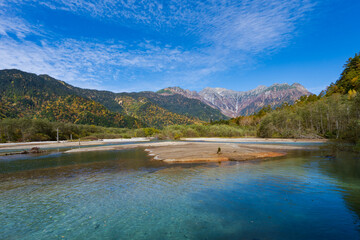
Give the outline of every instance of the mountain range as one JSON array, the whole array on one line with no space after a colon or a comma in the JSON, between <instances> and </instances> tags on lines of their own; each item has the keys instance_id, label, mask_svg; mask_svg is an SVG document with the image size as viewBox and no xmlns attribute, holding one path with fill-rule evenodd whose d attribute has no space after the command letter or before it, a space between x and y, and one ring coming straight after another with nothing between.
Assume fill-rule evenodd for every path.
<instances>
[{"instance_id":1,"label":"mountain range","mask_svg":"<svg viewBox=\"0 0 360 240\"><path fill-rule=\"evenodd\" d=\"M51 121L59 121L83 124L91 124L110 127L161 127L174 124L189 124L224 119L241 115L248 115L257 111L266 105L277 106L285 102L292 103L301 96L310 94L301 84L275 84L269 87L260 86L253 90L245 92L234 91L221 88L206 88L199 92L182 89L178 87L169 87L156 92L115 93L108 91L102 91L78 88L46 75L38 75L17 70L12 68L11 70L0 70L0 118L17 118L21 117L36 118L45 118Z\"/></svg>"},{"instance_id":2,"label":"mountain range","mask_svg":"<svg viewBox=\"0 0 360 240\"><path fill-rule=\"evenodd\" d=\"M197 99L210 106L221 111L225 115L229 117L236 117L240 115L250 115L258 111L263 107L270 104L273 108L279 106L285 102L291 104L302 96L312 94L301 85L297 83L290 85L286 84L274 84L269 87L261 86L249 91L235 91L222 88L206 88L200 91L200 92L185 90L178 87L171 87L163 89L158 93L165 94L179 94L192 99Z\"/></svg>"}]
</instances>

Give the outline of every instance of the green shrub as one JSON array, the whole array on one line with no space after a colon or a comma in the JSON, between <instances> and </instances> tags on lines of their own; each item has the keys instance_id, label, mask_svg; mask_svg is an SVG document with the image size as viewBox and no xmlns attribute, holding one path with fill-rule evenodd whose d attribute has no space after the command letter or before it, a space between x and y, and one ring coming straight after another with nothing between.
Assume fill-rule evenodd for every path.
<instances>
[{"instance_id":1,"label":"green shrub","mask_svg":"<svg viewBox=\"0 0 360 240\"><path fill-rule=\"evenodd\" d=\"M47 135L42 133L37 133L35 134L30 137L30 141L47 141L51 140L50 136Z\"/></svg>"}]
</instances>

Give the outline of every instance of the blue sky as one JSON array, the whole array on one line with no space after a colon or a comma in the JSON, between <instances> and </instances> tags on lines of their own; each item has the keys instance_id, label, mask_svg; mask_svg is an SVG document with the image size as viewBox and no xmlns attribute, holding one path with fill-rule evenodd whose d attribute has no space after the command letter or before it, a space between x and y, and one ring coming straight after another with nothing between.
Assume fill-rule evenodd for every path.
<instances>
[{"instance_id":1,"label":"blue sky","mask_svg":"<svg viewBox=\"0 0 360 240\"><path fill-rule=\"evenodd\" d=\"M360 8L360 1L352 0L286 0L239 0L235 1L215 0L202 1L176 0L159 1L153 0L56 0L40 1L0 0L0 69L15 68L39 74L47 74L76 86L88 88L109 90L117 92L128 91L157 90L170 86L177 86L194 90L200 90L205 87L222 87L240 91L248 90L261 85L270 85L274 83L301 83L314 93L318 93L332 82L337 80L347 59L360 51L360 36L358 15Z\"/></svg>"}]
</instances>

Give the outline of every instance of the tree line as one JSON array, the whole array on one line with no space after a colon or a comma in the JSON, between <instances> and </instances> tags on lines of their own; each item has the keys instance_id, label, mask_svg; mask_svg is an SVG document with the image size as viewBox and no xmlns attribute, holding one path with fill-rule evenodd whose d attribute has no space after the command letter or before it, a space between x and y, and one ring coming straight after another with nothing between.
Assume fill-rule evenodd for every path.
<instances>
[{"instance_id":1,"label":"tree line","mask_svg":"<svg viewBox=\"0 0 360 240\"><path fill-rule=\"evenodd\" d=\"M360 94L352 98L346 95L335 94L323 97L312 95L303 97L293 105L285 106L270 112L263 117L259 125L257 135L260 137L275 137L298 138L314 138L321 137L333 139L341 139L356 142L360 136Z\"/></svg>"},{"instance_id":2,"label":"tree line","mask_svg":"<svg viewBox=\"0 0 360 240\"><path fill-rule=\"evenodd\" d=\"M136 129L124 128L113 128L91 125L76 124L60 122L54 122L43 119L31 119L27 118L13 119L8 118L0 120L0 142L15 142L38 141L53 141L57 140L57 129L59 132L59 140L78 140L76 139L88 140L140 137L154 137L160 139L179 139L183 137L234 137L255 136L256 132L256 127L251 126L241 127L234 125L219 125L203 124L181 125L170 125L162 129L150 128L140 128Z\"/></svg>"}]
</instances>

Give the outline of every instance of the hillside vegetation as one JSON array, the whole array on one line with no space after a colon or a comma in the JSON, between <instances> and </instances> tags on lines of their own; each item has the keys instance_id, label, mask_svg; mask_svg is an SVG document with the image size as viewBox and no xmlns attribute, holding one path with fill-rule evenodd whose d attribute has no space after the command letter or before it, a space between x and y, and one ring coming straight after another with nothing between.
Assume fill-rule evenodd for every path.
<instances>
[{"instance_id":1,"label":"hillside vegetation","mask_svg":"<svg viewBox=\"0 0 360 240\"><path fill-rule=\"evenodd\" d=\"M157 93L151 92L129 93L121 93L117 96L129 96L135 98L145 98L149 101L156 105L169 111L175 113L188 117L192 119L198 119L202 121L208 122L212 120L229 119L224 115L217 109L215 109L200 101L195 99L188 98L179 94L169 94L163 95L164 91L158 91Z\"/></svg>"},{"instance_id":2,"label":"hillside vegetation","mask_svg":"<svg viewBox=\"0 0 360 240\"><path fill-rule=\"evenodd\" d=\"M134 98L128 95L122 95L115 99L118 103L123 109L123 112L127 115L140 119L149 126L160 128L164 126L176 124L192 124L201 121L198 119L192 118L182 115L175 113L169 111L164 108L160 107L149 100L147 98L141 97Z\"/></svg>"},{"instance_id":3,"label":"hillside vegetation","mask_svg":"<svg viewBox=\"0 0 360 240\"><path fill-rule=\"evenodd\" d=\"M271 112L266 115L261 121L259 126L258 133L259 137L282 137L305 138L323 137L327 138L344 139L352 141L359 139L360 133L360 96L349 99L349 96L337 94L333 94L325 97L317 97L315 96L302 98L302 99L293 105L287 106Z\"/></svg>"},{"instance_id":4,"label":"hillside vegetation","mask_svg":"<svg viewBox=\"0 0 360 240\"><path fill-rule=\"evenodd\" d=\"M227 118L218 111L210 107L198 100L190 99L180 95L166 96L151 92L127 93L115 93L107 91L99 91L74 87L62 81L57 80L47 75L38 75L24 72L17 70L0 70L0 119L7 118L13 118L46 119L52 121L95 125L109 127L116 127L137 128L147 126L161 128L168 125L177 124L191 124L214 119L222 119Z\"/></svg>"},{"instance_id":5,"label":"hillside vegetation","mask_svg":"<svg viewBox=\"0 0 360 240\"><path fill-rule=\"evenodd\" d=\"M182 137L205 137L209 136L214 137L238 137L255 136L256 132L256 127L244 127L224 125L211 125L203 124L181 125L174 125L168 126L162 129L150 128L139 128L135 129L123 128L108 128L99 126L67 123L59 122L52 122L42 119L26 119L28 118L12 119L8 118L0 120L0 142L40 141L56 140L57 132L57 128L59 131L59 139L62 140L78 139L85 140L108 139L117 138L144 137L155 137L159 139L178 139Z\"/></svg>"},{"instance_id":6,"label":"hillside vegetation","mask_svg":"<svg viewBox=\"0 0 360 240\"><path fill-rule=\"evenodd\" d=\"M323 137L328 138L341 139L353 142L359 141L360 137L360 94L358 94L360 80L360 59L357 53L354 58L350 58L344 67L344 69L339 79L336 83L330 85L326 92L322 92L319 96L313 95L301 97L294 105L285 105L275 110L268 113L261 119L258 130L259 137Z\"/></svg>"},{"instance_id":7,"label":"hillside vegetation","mask_svg":"<svg viewBox=\"0 0 360 240\"><path fill-rule=\"evenodd\" d=\"M335 83L331 84L328 88L326 94L328 96L334 94L334 93L347 94L351 97L355 95L356 93L360 91L360 54L355 54L354 58L349 58L349 59L344 66L344 70L341 75L340 79Z\"/></svg>"},{"instance_id":8,"label":"hillside vegetation","mask_svg":"<svg viewBox=\"0 0 360 240\"><path fill-rule=\"evenodd\" d=\"M63 82L54 80L46 76L38 76L34 74L25 73L15 70L3 70L0 74L0 118L38 118L47 119L51 121L59 121L72 123L91 124L109 127L140 127L144 125L142 122L132 117L110 111L99 103L87 98L76 95L69 86Z\"/></svg>"}]
</instances>

